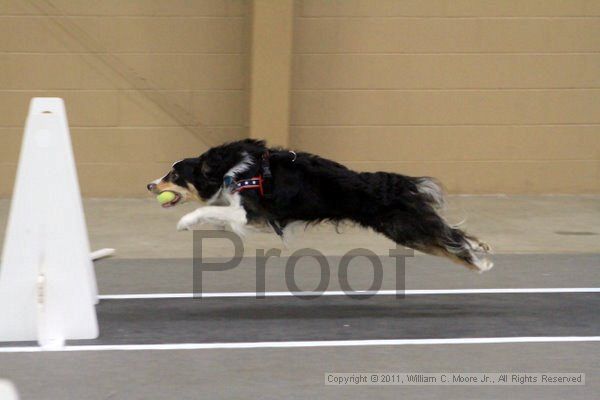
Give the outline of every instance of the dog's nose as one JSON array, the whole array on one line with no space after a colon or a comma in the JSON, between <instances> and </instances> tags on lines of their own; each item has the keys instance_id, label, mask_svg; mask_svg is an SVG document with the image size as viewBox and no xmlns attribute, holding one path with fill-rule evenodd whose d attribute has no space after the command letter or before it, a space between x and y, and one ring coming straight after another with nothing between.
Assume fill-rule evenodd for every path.
<instances>
[{"instance_id":1,"label":"dog's nose","mask_svg":"<svg viewBox=\"0 0 600 400\"><path fill-rule=\"evenodd\" d=\"M151 183L147 185L147 187L148 191L152 192L156 189L157 185L155 183Z\"/></svg>"}]
</instances>

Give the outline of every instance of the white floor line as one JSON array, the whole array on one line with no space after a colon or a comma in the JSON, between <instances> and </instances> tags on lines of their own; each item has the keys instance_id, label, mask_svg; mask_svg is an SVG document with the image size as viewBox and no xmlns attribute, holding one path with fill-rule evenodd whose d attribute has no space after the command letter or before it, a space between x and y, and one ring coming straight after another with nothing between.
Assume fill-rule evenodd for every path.
<instances>
[{"instance_id":1,"label":"white floor line","mask_svg":"<svg viewBox=\"0 0 600 400\"><path fill-rule=\"evenodd\" d=\"M314 296L318 295L329 296L343 296L348 294L355 295L370 295L385 296L403 294L408 296L413 295L441 295L464 294L526 294L559 293L600 293L600 288L511 288L455 289L423 290L412 290L398 291L394 290L366 291L359 291L347 293L342 291L313 292L309 291L301 292L291 292L287 291L271 292L265 292L263 296L268 297ZM193 298L195 293L152 293L148 294L124 294L100 295L99 299L103 300L116 299L160 299L183 298ZM257 292L206 292L201 294L197 292L196 297L200 298L234 298L257 297Z\"/></svg>"},{"instance_id":2,"label":"white floor line","mask_svg":"<svg viewBox=\"0 0 600 400\"><path fill-rule=\"evenodd\" d=\"M120 345L72 345L59 348L44 348L37 346L11 347L0 347L0 353L18 353L41 352L49 351L54 352L99 351L129 351L152 350L194 350L217 349L254 349L277 348L303 348L326 347L391 346L424 345L486 344L540 343L581 342L600 342L600 336L568 336L566 337L506 337L472 338L419 339L396 339L374 340L341 340L319 341L259 342L220 343L193 343L171 344L142 344Z\"/></svg>"}]
</instances>

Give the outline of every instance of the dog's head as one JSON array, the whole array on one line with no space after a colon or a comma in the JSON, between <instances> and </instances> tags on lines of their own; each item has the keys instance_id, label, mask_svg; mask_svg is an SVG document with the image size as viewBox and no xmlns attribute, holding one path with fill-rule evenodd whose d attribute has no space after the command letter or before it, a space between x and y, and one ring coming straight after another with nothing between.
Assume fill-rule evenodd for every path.
<instances>
[{"instance_id":1,"label":"dog's head","mask_svg":"<svg viewBox=\"0 0 600 400\"><path fill-rule=\"evenodd\" d=\"M199 164L199 158L188 158L174 163L170 171L161 178L155 180L147 185L147 189L152 193L157 195L165 191L170 191L175 193L176 198L167 203L161 205L166 208L191 200L201 200L198 191L194 185L196 171Z\"/></svg>"},{"instance_id":2,"label":"dog's head","mask_svg":"<svg viewBox=\"0 0 600 400\"><path fill-rule=\"evenodd\" d=\"M184 159L173 164L171 170L164 176L147 185L147 189L155 195L165 191L170 191L176 194L175 199L163 205L163 207L171 207L184 202L192 200L211 203L217 197L222 186L226 175L234 179L239 174L253 168L256 155L264 151L265 145L263 141L247 140L235 142L211 148L199 157Z\"/></svg>"}]
</instances>

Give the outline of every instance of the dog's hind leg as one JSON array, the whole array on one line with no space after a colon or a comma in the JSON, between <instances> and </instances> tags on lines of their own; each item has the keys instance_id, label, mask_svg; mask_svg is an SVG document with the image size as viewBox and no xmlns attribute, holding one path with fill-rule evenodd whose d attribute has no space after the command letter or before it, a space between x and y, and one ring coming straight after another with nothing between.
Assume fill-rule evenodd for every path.
<instances>
[{"instance_id":1,"label":"dog's hind leg","mask_svg":"<svg viewBox=\"0 0 600 400\"><path fill-rule=\"evenodd\" d=\"M484 256L489 252L489 246L483 242L481 245L474 241L475 238L469 237L461 231L461 235L465 236L465 240L450 243L427 245L416 247L417 250L434 255L446 257L455 262L463 265L470 269L480 272L487 271L493 267L493 263Z\"/></svg>"},{"instance_id":2,"label":"dog's hind leg","mask_svg":"<svg viewBox=\"0 0 600 400\"><path fill-rule=\"evenodd\" d=\"M490 249L487 244L457 228L451 226L430 207L416 212L394 212L386 216L373 226L375 230L379 231L397 243L429 254L446 257L471 269L481 272L491 269L494 264L484 256Z\"/></svg>"}]
</instances>

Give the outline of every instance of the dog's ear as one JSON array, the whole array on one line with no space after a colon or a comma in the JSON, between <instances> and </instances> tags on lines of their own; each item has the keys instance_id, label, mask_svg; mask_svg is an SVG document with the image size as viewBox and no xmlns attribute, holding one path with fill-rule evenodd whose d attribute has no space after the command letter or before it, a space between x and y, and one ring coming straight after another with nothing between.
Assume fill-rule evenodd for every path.
<instances>
[{"instance_id":1,"label":"dog's ear","mask_svg":"<svg viewBox=\"0 0 600 400\"><path fill-rule=\"evenodd\" d=\"M213 182L211 183L221 182L224 174L227 169L228 159L232 155L222 147L217 147L211 149L199 157L199 161L194 170L194 175L208 181Z\"/></svg>"},{"instance_id":2,"label":"dog's ear","mask_svg":"<svg viewBox=\"0 0 600 400\"><path fill-rule=\"evenodd\" d=\"M210 165L207 160L201 160L194 168L194 176L196 180L212 185L220 185L223 179L218 170L215 169L215 166Z\"/></svg>"},{"instance_id":3,"label":"dog's ear","mask_svg":"<svg viewBox=\"0 0 600 400\"><path fill-rule=\"evenodd\" d=\"M203 162L201 165L200 163L198 167L200 170L201 174L207 176L210 174L211 170L211 169L207 162Z\"/></svg>"},{"instance_id":4,"label":"dog's ear","mask_svg":"<svg viewBox=\"0 0 600 400\"><path fill-rule=\"evenodd\" d=\"M196 176L201 176L208 177L212 171L214 173L214 169L220 158L217 158L213 153L209 158L205 154L198 158L198 163L194 167L194 172Z\"/></svg>"},{"instance_id":5,"label":"dog's ear","mask_svg":"<svg viewBox=\"0 0 600 400\"><path fill-rule=\"evenodd\" d=\"M207 176L211 170L209 165L208 164L205 160L201 160L198 164L194 166L194 175L199 176Z\"/></svg>"}]
</instances>

